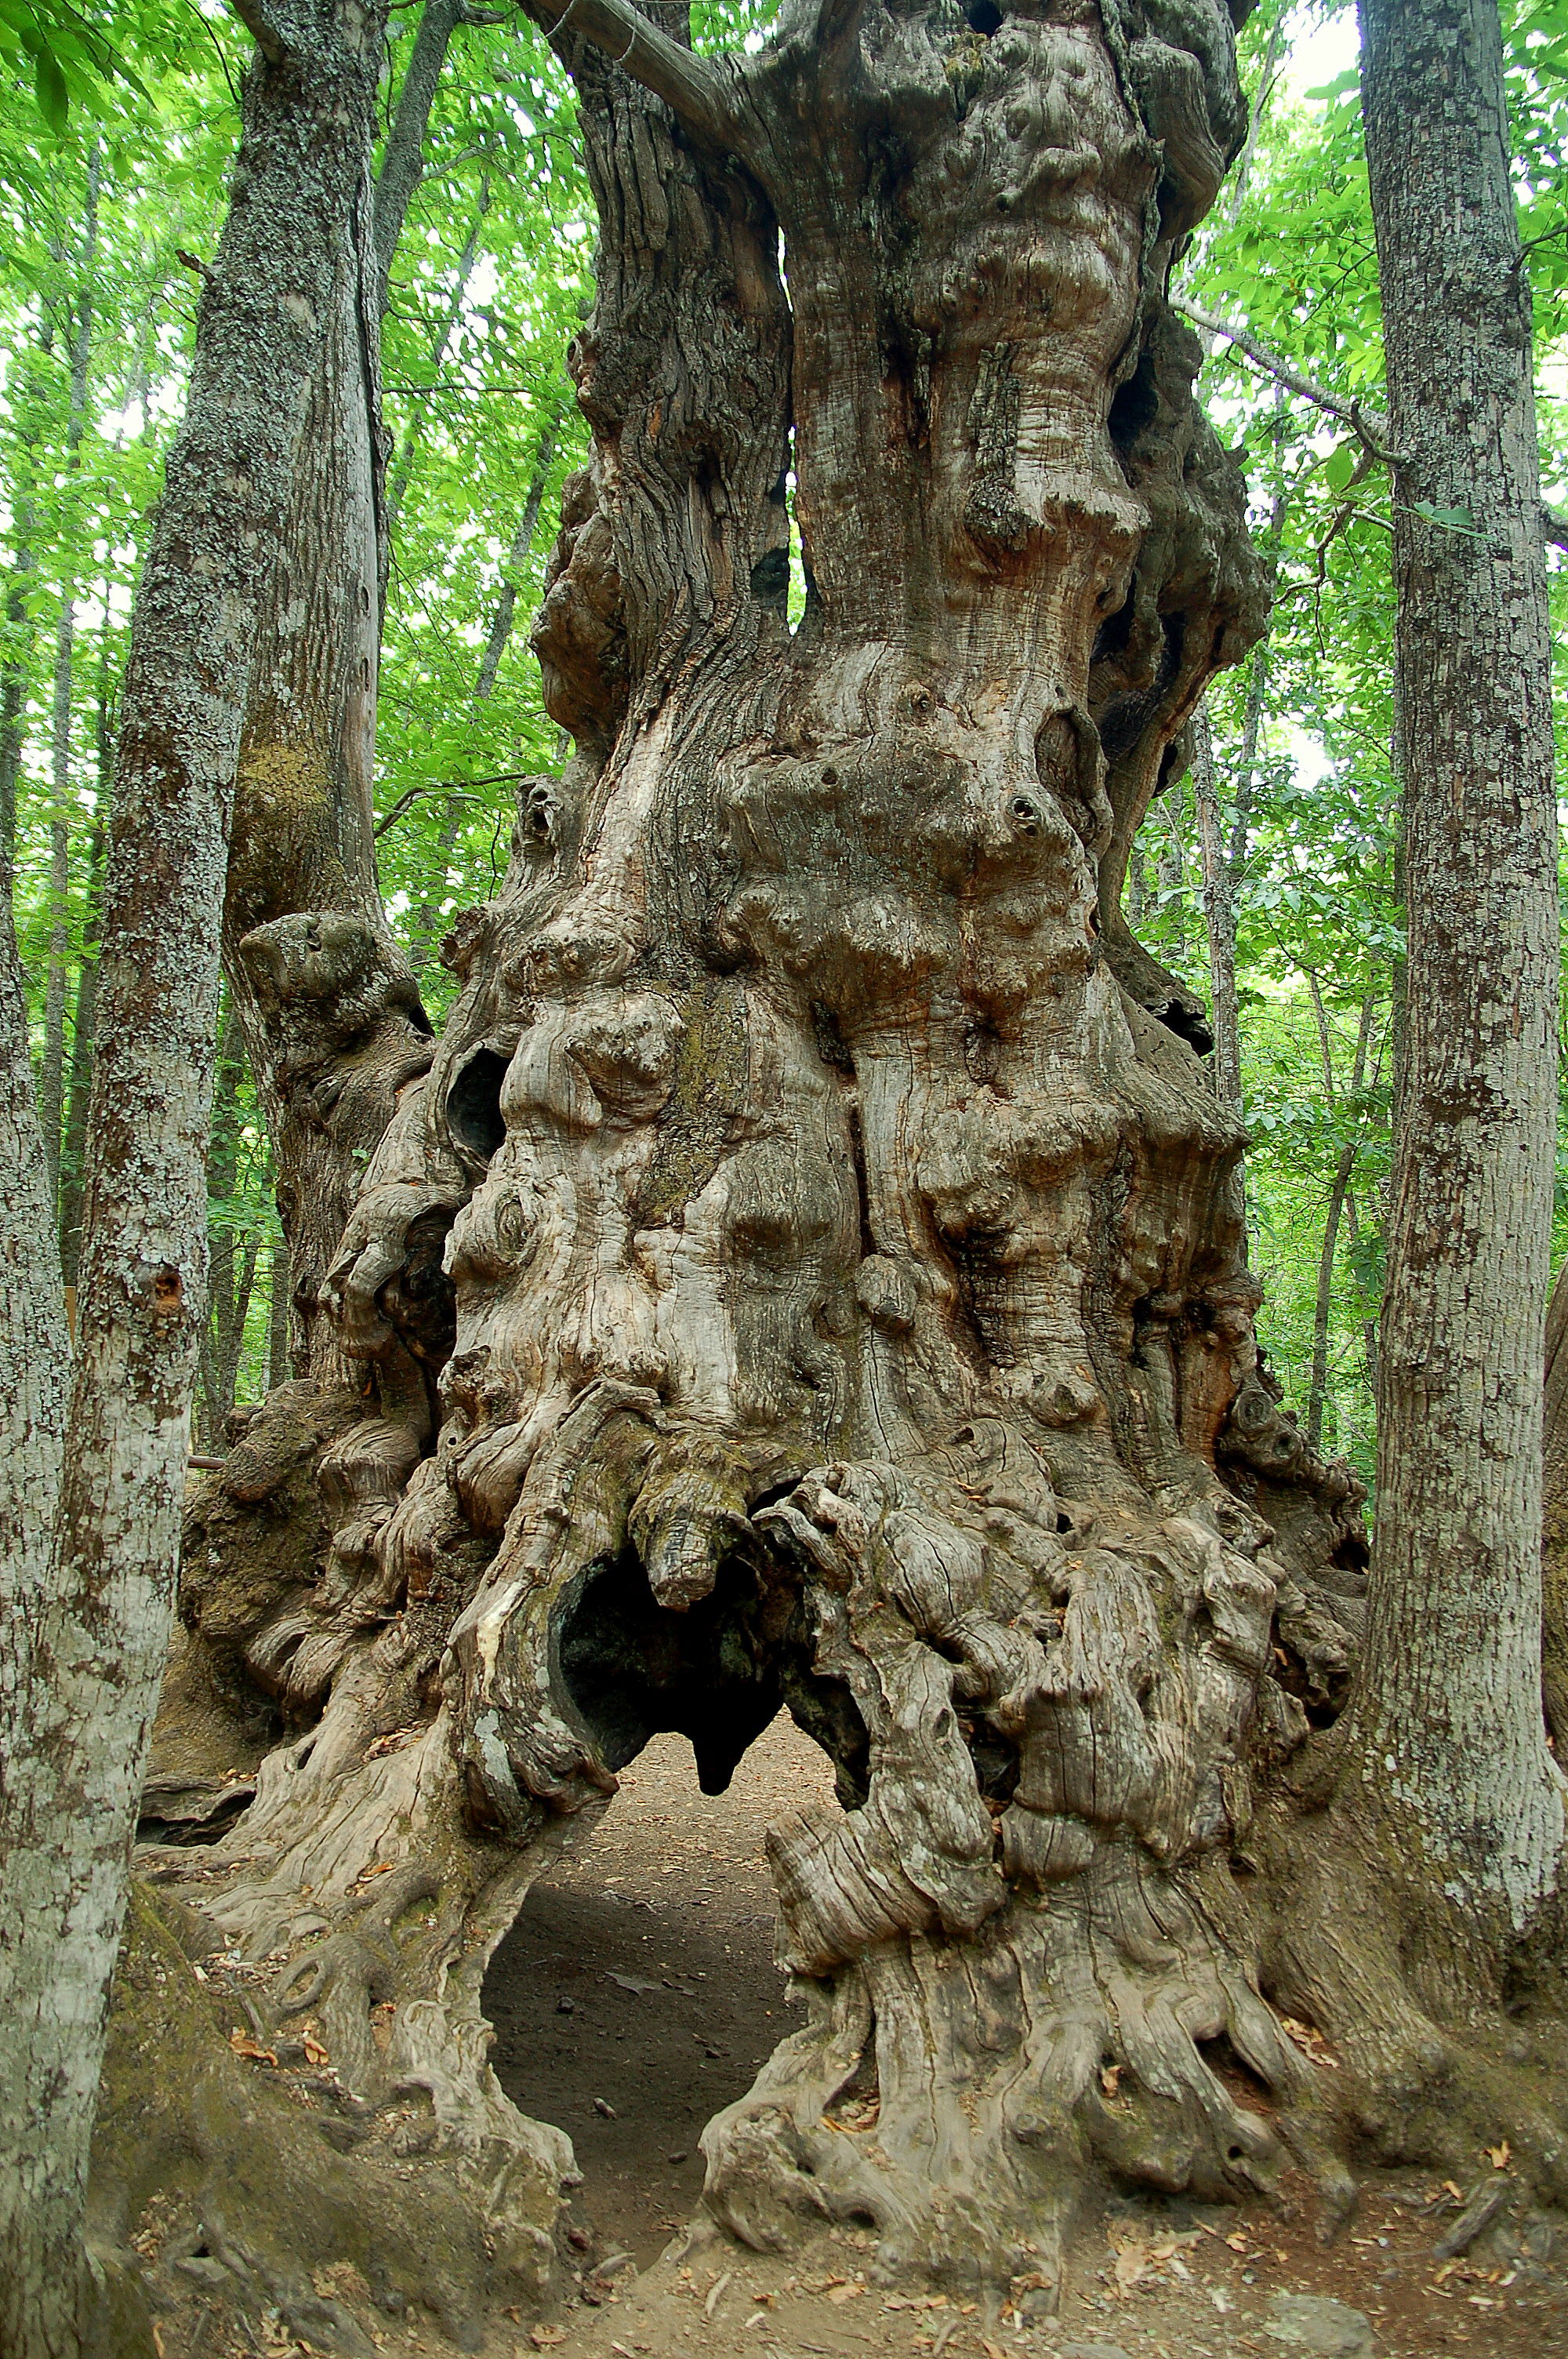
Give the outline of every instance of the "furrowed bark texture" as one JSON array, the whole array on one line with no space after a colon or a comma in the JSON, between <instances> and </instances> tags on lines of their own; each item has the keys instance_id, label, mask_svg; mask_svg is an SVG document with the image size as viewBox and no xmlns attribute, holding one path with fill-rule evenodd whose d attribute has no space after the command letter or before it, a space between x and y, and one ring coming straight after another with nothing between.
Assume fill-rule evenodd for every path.
<instances>
[{"instance_id":1,"label":"furrowed bark texture","mask_svg":"<svg viewBox=\"0 0 1568 2359\"><path fill-rule=\"evenodd\" d=\"M276 1157L278 1207L291 1252L297 1364L323 1383L347 1376L319 1295L367 1159L389 1122L400 1087L429 1064L429 1029L413 974L386 926L375 869L373 804L384 452L378 389L384 266L376 235L395 242L408 189L380 206L371 169L373 109L357 93L358 179L333 227L331 297L274 581L259 621L236 803L224 919L225 965ZM312 174L320 95L303 77L278 98L274 136ZM385 12L372 8L373 39Z\"/></svg>"},{"instance_id":2,"label":"furrowed bark texture","mask_svg":"<svg viewBox=\"0 0 1568 2359\"><path fill-rule=\"evenodd\" d=\"M189 401L137 595L104 895L99 1043L89 1149L77 1351L47 1594L29 1621L30 1676L25 1707L5 1724L0 1844L7 1905L0 1932L0 2006L7 2027L0 2070L0 2346L18 2359L73 2359L81 2334L78 2235L109 1987L124 1907L126 1857L167 1643L205 1270L205 1155L226 843L248 669L330 291L330 233L355 141L353 92L373 94L376 60L322 12L274 12L263 32L273 51L247 77L237 201L203 291ZM297 141L274 136L280 86L308 72L319 80L307 175ZM25 1190L6 1197L7 1237L28 1211ZM52 1502L43 1492L29 1504L44 1518Z\"/></svg>"},{"instance_id":3,"label":"furrowed bark texture","mask_svg":"<svg viewBox=\"0 0 1568 2359\"><path fill-rule=\"evenodd\" d=\"M1528 304L1509 168L1498 16L1486 0L1364 0L1368 158L1379 236L1396 477L1397 684L1403 769L1409 951L1380 1363L1379 1514L1367 1645L1354 1716L1355 1767L1456 1899L1519 1930L1556 1885L1563 1841L1563 1780L1544 1745L1540 1700L1541 1400L1554 1148L1558 911L1548 631ZM1432 525L1416 504L1468 513L1466 532Z\"/></svg>"},{"instance_id":4,"label":"furrowed bark texture","mask_svg":"<svg viewBox=\"0 0 1568 2359\"><path fill-rule=\"evenodd\" d=\"M252 1737L255 1798L213 1845L149 1854L254 1959L283 1947L268 2021L308 2008L386 2138L416 2086L432 2149L515 2162L490 2216L546 2222L559 2149L506 2109L481 2059L483 1962L547 1850L590 1825L654 1730L683 1730L713 1791L783 1702L836 1760L843 1810L774 1832L784 1952L808 2020L707 2136L709 2206L754 2245L833 2215L874 2220L883 2260L972 2280L1056 2276L1054 2240L1096 2170L1218 2193L1268 2180L1286 2140L1315 2152L1314 2076L1260 1995L1238 1885L1255 1787L1342 1698L1362 1591L1354 1480L1310 1453L1259 1369L1239 1208L1240 1128L1193 1050L1202 1008L1134 942L1117 908L1129 844L1212 671L1257 636L1265 602L1236 475L1191 397L1200 349L1162 298L1172 251L1206 208L1245 128L1224 10L1018 5L987 34L944 0L800 10L755 60L694 57L680 10L583 0L568 39L600 223L599 299L572 354L593 456L571 485L535 643L573 764L524 789L503 894L458 920L443 953L464 989L427 1081L406 1093L367 1175L327 1288L344 1348L375 1386L375 1413L323 1430L320 1397L287 1387L198 1497L187 1542L185 1692L232 1701L169 1714L165 1828L220 1823L236 1698L284 1716L286 1748ZM318 1455L324 1515L313 1563L261 1561L254 1503L304 1495ZM791 433L806 611L786 622ZM1214 2071L1217 2042L1273 2092L1267 2116Z\"/></svg>"},{"instance_id":5,"label":"furrowed bark texture","mask_svg":"<svg viewBox=\"0 0 1568 2359\"><path fill-rule=\"evenodd\" d=\"M1546 1720L1560 1760L1568 1753L1568 1285L1561 1270L1549 1304L1545 1344L1546 1363L1544 1412L1542 1568L1542 1691Z\"/></svg>"}]
</instances>

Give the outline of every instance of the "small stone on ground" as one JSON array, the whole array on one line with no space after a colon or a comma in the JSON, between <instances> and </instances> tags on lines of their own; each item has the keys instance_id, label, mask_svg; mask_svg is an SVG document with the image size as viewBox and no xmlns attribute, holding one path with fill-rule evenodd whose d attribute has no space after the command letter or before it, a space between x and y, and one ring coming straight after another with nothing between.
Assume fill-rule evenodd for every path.
<instances>
[{"instance_id":1,"label":"small stone on ground","mask_svg":"<svg viewBox=\"0 0 1568 2359\"><path fill-rule=\"evenodd\" d=\"M1364 2313L1330 2298L1279 2293L1269 2301L1269 2320L1264 2331L1276 2342L1331 2359L1371 2359L1373 2348L1371 2322Z\"/></svg>"}]
</instances>

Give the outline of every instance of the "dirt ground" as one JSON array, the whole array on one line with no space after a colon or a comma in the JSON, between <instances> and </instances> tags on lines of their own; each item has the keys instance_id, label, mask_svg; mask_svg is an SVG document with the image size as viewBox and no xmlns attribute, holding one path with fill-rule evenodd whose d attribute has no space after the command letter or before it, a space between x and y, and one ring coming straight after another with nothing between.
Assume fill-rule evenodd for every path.
<instances>
[{"instance_id":1,"label":"dirt ground","mask_svg":"<svg viewBox=\"0 0 1568 2359\"><path fill-rule=\"evenodd\" d=\"M1162 2201L1117 2204L1077 2252L1059 2315L996 2314L873 2281L874 2238L849 2232L777 2261L747 2254L697 2218L702 2172L697 2141L705 2120L742 2092L791 2019L772 1959L773 1904L762 1843L766 1825L809 1799L831 1800L831 1779L819 1752L782 1718L747 1755L727 1796L703 1798L685 1741L658 1738L623 1776L621 1794L587 1847L533 1894L492 1967L486 1995L497 2029L496 2071L516 2103L569 2132L583 2175L569 2230L582 2266L583 2300L557 2322L518 2332L518 2359L545 2349L563 2359L791 2359L888 2351L926 2359L1280 2359L1292 2351L1380 2359L1568 2359L1568 2281L1543 2230L1536 2255L1440 2264L1433 2249L1457 2207L1449 2190L1408 2172L1367 2188L1358 2217L1331 2250L1316 2243L1311 2190L1287 2183L1281 2204L1240 2210Z\"/></svg>"}]
</instances>

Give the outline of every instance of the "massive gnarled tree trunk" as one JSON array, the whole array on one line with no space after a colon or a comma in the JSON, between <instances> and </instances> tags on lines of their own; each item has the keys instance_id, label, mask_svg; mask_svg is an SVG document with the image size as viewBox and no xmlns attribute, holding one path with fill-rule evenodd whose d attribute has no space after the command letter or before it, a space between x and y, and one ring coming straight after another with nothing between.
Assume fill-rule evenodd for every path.
<instances>
[{"instance_id":1,"label":"massive gnarled tree trunk","mask_svg":"<svg viewBox=\"0 0 1568 2359\"><path fill-rule=\"evenodd\" d=\"M1096 2171L1218 2194L1265 2180L1292 2147L1335 2180L1321 2085L1259 1991L1251 1823L1341 1699L1363 1604L1355 1483L1309 1452L1258 1363L1237 1180L1242 1134L1191 1045L1202 1011L1133 941L1117 909L1129 843L1211 673L1256 636L1263 599L1235 472L1192 401L1198 346L1165 305L1166 271L1244 135L1224 9L812 0L755 59L694 57L681 9L579 0L567 43L601 222L598 303L573 355L594 452L573 488L535 642L573 764L524 793L503 894L458 924L446 951L464 987L427 1082L406 1093L357 1201L328 1294L377 1397L326 1447L318 1563L261 1544L304 1491L316 1442L288 1400L259 1418L194 1516L186 1618L251 1720L243 1815L213 1846L152 1856L253 1959L280 1951L266 2021L311 2020L386 2138L466 2170L544 2280L560 2141L509 2112L481 2059L483 1965L540 1863L607 1806L618 1771L658 1728L686 1732L711 1790L783 1703L835 1759L843 1809L775 1831L783 1946L808 2018L707 2136L708 2205L756 2245L831 2215L874 2220L886 2262L991 2280L1035 2267ZM787 625L792 465L806 612ZM1273 2102L1245 2104L1221 2060L1241 2060Z\"/></svg>"}]
</instances>

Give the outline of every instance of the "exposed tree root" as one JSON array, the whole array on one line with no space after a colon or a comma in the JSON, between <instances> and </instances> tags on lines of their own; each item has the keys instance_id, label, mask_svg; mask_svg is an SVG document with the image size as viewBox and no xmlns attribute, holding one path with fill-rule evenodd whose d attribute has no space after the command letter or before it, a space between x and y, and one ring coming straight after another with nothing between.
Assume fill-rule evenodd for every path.
<instances>
[{"instance_id":1,"label":"exposed tree root","mask_svg":"<svg viewBox=\"0 0 1568 2359\"><path fill-rule=\"evenodd\" d=\"M364 2329L379 2314L436 2325L460 2349L478 2347L486 2317L510 2302L535 2310L549 2292L558 2157L544 2169L546 2133L531 2171L504 2150L486 2156L439 2150L418 2131L427 2093L414 2080L393 2115L374 2114L314 2034L304 2044L253 2029L246 1983L226 1974L203 1919L144 1891L135 1899L116 1987L91 2181L90 2239L103 2286L97 2359L153 2359L151 2322L199 2289L261 2340L267 2313L311 2346L368 2359L373 2348Z\"/></svg>"}]
</instances>

